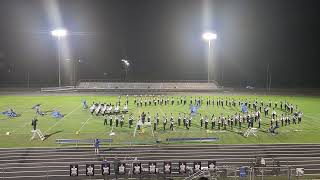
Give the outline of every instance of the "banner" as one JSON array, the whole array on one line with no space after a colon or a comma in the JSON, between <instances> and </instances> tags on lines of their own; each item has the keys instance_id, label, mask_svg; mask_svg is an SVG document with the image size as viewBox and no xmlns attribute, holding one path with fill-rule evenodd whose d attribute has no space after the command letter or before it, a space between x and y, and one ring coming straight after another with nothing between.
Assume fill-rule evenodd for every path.
<instances>
[{"instance_id":1,"label":"banner","mask_svg":"<svg viewBox=\"0 0 320 180\"><path fill-rule=\"evenodd\" d=\"M181 174L186 173L186 162L179 162L179 173Z\"/></svg>"},{"instance_id":2,"label":"banner","mask_svg":"<svg viewBox=\"0 0 320 180\"><path fill-rule=\"evenodd\" d=\"M78 165L70 165L70 176L78 176Z\"/></svg>"},{"instance_id":3,"label":"banner","mask_svg":"<svg viewBox=\"0 0 320 180\"><path fill-rule=\"evenodd\" d=\"M86 175L89 176L94 176L94 164L86 164Z\"/></svg>"},{"instance_id":4,"label":"banner","mask_svg":"<svg viewBox=\"0 0 320 180\"><path fill-rule=\"evenodd\" d=\"M171 174L171 162L164 162L164 174Z\"/></svg>"},{"instance_id":5,"label":"banner","mask_svg":"<svg viewBox=\"0 0 320 180\"><path fill-rule=\"evenodd\" d=\"M120 175L124 175L126 173L125 168L126 164L124 163L120 163L119 168L118 166L118 171Z\"/></svg>"},{"instance_id":6,"label":"banner","mask_svg":"<svg viewBox=\"0 0 320 180\"><path fill-rule=\"evenodd\" d=\"M149 162L149 173L152 174L156 174L157 173L156 170L156 162Z\"/></svg>"},{"instance_id":7,"label":"banner","mask_svg":"<svg viewBox=\"0 0 320 180\"><path fill-rule=\"evenodd\" d=\"M201 162L194 162L194 171L197 172L201 170Z\"/></svg>"},{"instance_id":8,"label":"banner","mask_svg":"<svg viewBox=\"0 0 320 180\"><path fill-rule=\"evenodd\" d=\"M141 167L141 163L133 163L133 173L136 174L141 174L142 168Z\"/></svg>"},{"instance_id":9,"label":"banner","mask_svg":"<svg viewBox=\"0 0 320 180\"><path fill-rule=\"evenodd\" d=\"M216 161L208 161L208 169L211 170L215 170L216 166Z\"/></svg>"},{"instance_id":10,"label":"banner","mask_svg":"<svg viewBox=\"0 0 320 180\"><path fill-rule=\"evenodd\" d=\"M102 175L110 175L110 163L105 163L101 164L101 171Z\"/></svg>"}]
</instances>

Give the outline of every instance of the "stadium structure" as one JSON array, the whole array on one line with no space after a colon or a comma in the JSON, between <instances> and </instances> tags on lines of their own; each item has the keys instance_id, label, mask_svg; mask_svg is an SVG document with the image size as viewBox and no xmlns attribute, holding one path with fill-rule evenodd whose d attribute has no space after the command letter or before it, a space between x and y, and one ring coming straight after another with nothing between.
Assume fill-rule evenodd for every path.
<instances>
[{"instance_id":1,"label":"stadium structure","mask_svg":"<svg viewBox=\"0 0 320 180\"><path fill-rule=\"evenodd\" d=\"M201 135L193 135L189 137L182 137L178 134L166 139L153 138L151 141L135 140L125 143L119 143L110 135L100 139L101 145L99 154L94 154L93 147L97 139L83 139L67 135L63 138L55 139L55 147L5 148L0 149L1 179L82 179L86 178L97 179L190 179L209 178L207 179L248 178L295 179L301 176L312 177L318 177L320 170L320 145L311 143L304 144L294 143L267 143L247 144L219 144L219 138L214 137L218 130L213 134ZM179 95L198 96L209 95L214 97L219 96L232 97L233 92L228 89L221 88L216 82L186 81L164 82L123 82L83 80L76 86L70 86L50 88L41 88L38 95L53 96L76 96L92 95L102 93L105 97L131 94L132 98L148 94L163 94L171 96ZM184 163L186 169L182 173L180 165ZM123 172L118 172L121 165L125 166ZM46 134L44 142L52 138ZM165 170L166 165L170 165L170 171ZM39 138L32 142L42 142ZM135 166L139 166L140 171L136 171ZM266 164L260 163L262 157ZM153 164L155 172L150 171ZM11 136L15 136L13 131ZM214 163L214 167L209 165Z\"/></svg>"},{"instance_id":2,"label":"stadium structure","mask_svg":"<svg viewBox=\"0 0 320 180\"><path fill-rule=\"evenodd\" d=\"M243 180L271 180L320 179L320 135L319 110L320 98L318 68L315 63L319 58L319 22L318 18L320 3L284 0L253 2L249 0L236 1L194 0L89 0L35 0L24 2L17 0L1 0L0 6L0 180L38 180L131 179L224 180L238 179Z\"/></svg>"}]
</instances>

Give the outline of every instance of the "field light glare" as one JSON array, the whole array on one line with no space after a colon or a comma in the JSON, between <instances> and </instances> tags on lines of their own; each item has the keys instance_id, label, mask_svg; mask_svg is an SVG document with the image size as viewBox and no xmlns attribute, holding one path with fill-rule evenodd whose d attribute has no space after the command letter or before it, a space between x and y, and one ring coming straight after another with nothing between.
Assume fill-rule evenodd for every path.
<instances>
[{"instance_id":1,"label":"field light glare","mask_svg":"<svg viewBox=\"0 0 320 180\"><path fill-rule=\"evenodd\" d=\"M63 29L56 29L52 31L51 30L51 34L52 36L61 37L67 36L68 33L67 30Z\"/></svg>"},{"instance_id":2,"label":"field light glare","mask_svg":"<svg viewBox=\"0 0 320 180\"><path fill-rule=\"evenodd\" d=\"M204 40L208 40L208 41L217 39L217 34L213 33L207 32L205 33L203 33L202 37Z\"/></svg>"}]
</instances>

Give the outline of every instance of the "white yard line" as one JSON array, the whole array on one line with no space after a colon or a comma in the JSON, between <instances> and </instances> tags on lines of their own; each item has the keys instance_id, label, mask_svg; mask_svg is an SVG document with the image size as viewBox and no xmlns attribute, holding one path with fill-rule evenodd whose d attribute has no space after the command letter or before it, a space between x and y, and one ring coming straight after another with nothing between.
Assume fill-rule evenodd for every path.
<instances>
[{"instance_id":1,"label":"white yard line","mask_svg":"<svg viewBox=\"0 0 320 180\"><path fill-rule=\"evenodd\" d=\"M26 122L23 126L16 128L9 133L13 133L16 132L16 131L26 127L29 123L29 122ZM32 123L30 123L30 124L31 124Z\"/></svg>"},{"instance_id":2,"label":"white yard line","mask_svg":"<svg viewBox=\"0 0 320 180\"><path fill-rule=\"evenodd\" d=\"M154 134L152 124L150 119L151 126L150 126L153 138L155 137Z\"/></svg>"},{"instance_id":3,"label":"white yard line","mask_svg":"<svg viewBox=\"0 0 320 180\"><path fill-rule=\"evenodd\" d=\"M115 125L113 125L111 130L109 134L111 134L113 132L114 126Z\"/></svg>"},{"instance_id":4,"label":"white yard line","mask_svg":"<svg viewBox=\"0 0 320 180\"><path fill-rule=\"evenodd\" d=\"M26 122L23 126L19 127L16 128L9 132L12 133L16 132L16 131L26 127L29 123L29 122L30 121ZM22 112L21 115L26 112L30 111L34 111L34 110L30 108L31 109L28 109ZM54 109L59 108L63 106L60 106L62 105L52 108Z\"/></svg>"},{"instance_id":5,"label":"white yard line","mask_svg":"<svg viewBox=\"0 0 320 180\"><path fill-rule=\"evenodd\" d=\"M83 105L80 105L78 106L66 115L64 117L57 121L57 122L44 132L44 134L45 134L57 125L57 124L62 122L66 117L70 115L81 107Z\"/></svg>"},{"instance_id":6,"label":"white yard line","mask_svg":"<svg viewBox=\"0 0 320 180\"><path fill-rule=\"evenodd\" d=\"M91 115L82 125L78 131L79 132L80 132L82 128L86 125L89 120L92 119L93 116Z\"/></svg>"}]
</instances>

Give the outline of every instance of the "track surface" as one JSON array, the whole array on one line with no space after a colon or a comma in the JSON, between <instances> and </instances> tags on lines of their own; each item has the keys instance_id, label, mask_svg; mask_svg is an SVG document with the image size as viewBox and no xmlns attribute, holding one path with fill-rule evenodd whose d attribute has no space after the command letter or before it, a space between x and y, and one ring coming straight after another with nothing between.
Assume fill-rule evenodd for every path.
<instances>
[{"instance_id":1,"label":"track surface","mask_svg":"<svg viewBox=\"0 0 320 180\"><path fill-rule=\"evenodd\" d=\"M151 146L136 146L126 147L100 148L100 155L95 155L93 148L84 147L80 148L37 148L15 149L0 149L0 179L80 179L89 178L85 176L85 164L91 163L95 164L95 174L94 178L103 178L101 175L100 165L102 157L106 157L109 162L112 162L116 156L120 161L136 157L145 169L149 161L157 162L157 166L162 170L163 161L171 161L173 164L173 170L172 177L181 176L177 172L177 165L179 161L186 161L188 166L192 166L193 161L201 161L203 167L207 165L207 160L216 160L218 168L226 165L232 167L249 166L256 156L261 156L265 158L267 166L272 165L272 158L280 161L281 166L301 167L305 168L305 174L319 176L320 178L320 144L272 144L268 145L173 145ZM69 166L74 163L79 165L79 178L69 177ZM113 165L111 165L111 172L113 173ZM148 179L153 177L146 175ZM123 176L124 179L129 176ZM126 169L129 170L128 164Z\"/></svg>"}]
</instances>

